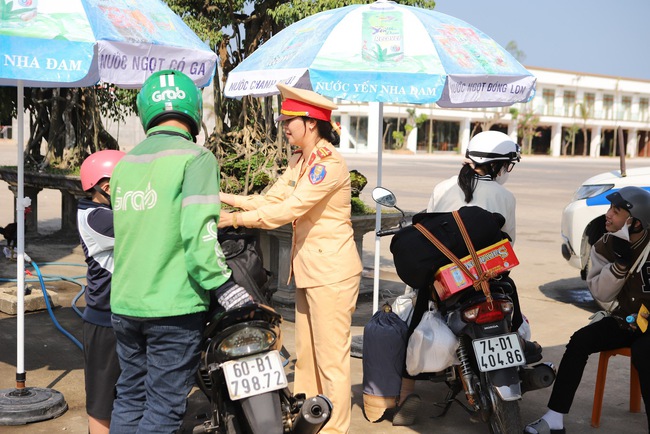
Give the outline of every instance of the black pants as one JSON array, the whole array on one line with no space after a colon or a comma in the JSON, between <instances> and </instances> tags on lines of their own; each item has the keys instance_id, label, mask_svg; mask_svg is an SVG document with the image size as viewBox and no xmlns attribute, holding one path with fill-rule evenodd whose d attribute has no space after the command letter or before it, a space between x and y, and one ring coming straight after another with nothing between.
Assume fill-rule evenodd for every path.
<instances>
[{"instance_id":1,"label":"black pants","mask_svg":"<svg viewBox=\"0 0 650 434\"><path fill-rule=\"evenodd\" d=\"M650 332L643 334L638 330L634 332L629 329L622 328L617 320L611 317L607 317L597 322L586 326L575 332L566 346L566 350L561 361L548 405L549 409L565 414L569 412L576 392L581 380L589 355L595 353L630 346L632 362L638 371L642 394L650 427L650 362Z\"/></svg>"},{"instance_id":2,"label":"black pants","mask_svg":"<svg viewBox=\"0 0 650 434\"><path fill-rule=\"evenodd\" d=\"M410 337L421 320L423 315L429 308L429 301L432 300L430 290L419 290L414 308L411 322L409 326L408 337ZM506 274L501 275L499 280L510 285L513 290L510 296L512 300L513 304L512 331L517 331L523 322L518 295L514 281ZM405 367L403 375L406 378L416 378L413 376L409 375Z\"/></svg>"}]
</instances>

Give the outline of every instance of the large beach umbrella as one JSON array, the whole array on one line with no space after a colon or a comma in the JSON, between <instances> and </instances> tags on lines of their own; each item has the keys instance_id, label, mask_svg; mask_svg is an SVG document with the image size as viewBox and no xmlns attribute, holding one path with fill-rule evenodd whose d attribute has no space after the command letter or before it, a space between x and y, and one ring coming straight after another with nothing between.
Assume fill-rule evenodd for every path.
<instances>
[{"instance_id":1,"label":"large beach umbrella","mask_svg":"<svg viewBox=\"0 0 650 434\"><path fill-rule=\"evenodd\" d=\"M0 2L0 85L18 87L17 152L17 173L18 183L16 195L17 247L17 363L16 390L0 394L0 425L20 424L57 416L65 410L65 404L55 391L36 388L25 388L24 351L24 213L25 206L23 172L24 137L23 126L23 87L82 87L94 85L100 81L111 83L124 88L138 88L153 72L163 69L177 69L187 74L201 87L208 85L215 71L216 55L162 0L16 0Z\"/></svg>"},{"instance_id":2,"label":"large beach umbrella","mask_svg":"<svg viewBox=\"0 0 650 434\"><path fill-rule=\"evenodd\" d=\"M230 72L225 87L225 95L230 97L253 96L266 96L278 93L275 83L282 82L295 87L311 89L325 96L358 102L370 102L378 125L378 185L381 185L381 150L383 103L437 103L440 107L458 108L507 106L529 100L533 95L536 78L502 47L484 33L460 19L431 10L403 5L385 0L379 0L372 4L352 5L322 12L296 22L272 37ZM377 236L375 245L374 294L373 312L378 308L380 242ZM381 227L381 213L377 210L376 230Z\"/></svg>"}]
</instances>

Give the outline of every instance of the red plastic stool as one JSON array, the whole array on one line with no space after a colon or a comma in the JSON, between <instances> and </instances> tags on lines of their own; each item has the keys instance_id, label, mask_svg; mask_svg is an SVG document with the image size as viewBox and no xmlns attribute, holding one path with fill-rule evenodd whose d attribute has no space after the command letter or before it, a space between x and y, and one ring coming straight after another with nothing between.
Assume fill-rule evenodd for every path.
<instances>
[{"instance_id":1,"label":"red plastic stool","mask_svg":"<svg viewBox=\"0 0 650 434\"><path fill-rule=\"evenodd\" d=\"M613 350L601 352L599 359L592 412L591 426L596 428L599 427L607 372L609 358L618 355L631 357L631 351L629 347L627 348L621 348ZM640 408L641 394L638 373L630 360L630 412L635 413L640 412Z\"/></svg>"}]
</instances>

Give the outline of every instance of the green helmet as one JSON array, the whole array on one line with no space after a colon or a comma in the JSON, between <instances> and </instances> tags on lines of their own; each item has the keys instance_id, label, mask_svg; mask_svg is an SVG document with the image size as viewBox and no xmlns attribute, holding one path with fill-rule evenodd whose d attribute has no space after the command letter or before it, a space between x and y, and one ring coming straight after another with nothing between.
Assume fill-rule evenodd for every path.
<instances>
[{"instance_id":1,"label":"green helmet","mask_svg":"<svg viewBox=\"0 0 650 434\"><path fill-rule=\"evenodd\" d=\"M202 116L202 93L188 76L178 70L162 70L151 75L144 83L137 97L137 109L145 132L166 119L181 119L189 122L191 133L195 138L198 134Z\"/></svg>"}]
</instances>

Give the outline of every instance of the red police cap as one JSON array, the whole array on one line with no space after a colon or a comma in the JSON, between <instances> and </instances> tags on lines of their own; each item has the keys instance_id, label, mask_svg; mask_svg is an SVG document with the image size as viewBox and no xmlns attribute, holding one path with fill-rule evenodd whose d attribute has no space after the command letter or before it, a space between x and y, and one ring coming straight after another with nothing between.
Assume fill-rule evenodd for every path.
<instances>
[{"instance_id":1,"label":"red police cap","mask_svg":"<svg viewBox=\"0 0 650 434\"><path fill-rule=\"evenodd\" d=\"M331 112L338 108L334 103L325 97L315 92L308 90L290 87L280 82L277 86L283 98L280 114L275 120L277 122L293 118L294 117L304 116L329 122L331 121Z\"/></svg>"}]
</instances>

